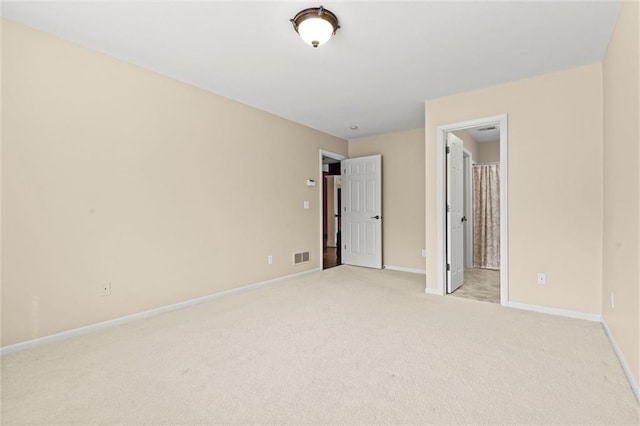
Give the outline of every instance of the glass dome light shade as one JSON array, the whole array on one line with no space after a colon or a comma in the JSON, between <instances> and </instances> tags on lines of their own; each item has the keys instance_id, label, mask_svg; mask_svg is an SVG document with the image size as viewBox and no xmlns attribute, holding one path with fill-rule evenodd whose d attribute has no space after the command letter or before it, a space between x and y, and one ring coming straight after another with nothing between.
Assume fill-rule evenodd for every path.
<instances>
[{"instance_id":1,"label":"glass dome light shade","mask_svg":"<svg viewBox=\"0 0 640 426\"><path fill-rule=\"evenodd\" d=\"M306 43L316 47L325 43L329 40L334 31L332 25L327 21L321 18L306 18L298 27L298 32L300 36Z\"/></svg>"},{"instance_id":2,"label":"glass dome light shade","mask_svg":"<svg viewBox=\"0 0 640 426\"><path fill-rule=\"evenodd\" d=\"M295 30L307 44L317 47L327 42L334 33L340 28L337 17L331 11L327 10L321 6L317 8L310 8L300 11L291 21Z\"/></svg>"}]
</instances>

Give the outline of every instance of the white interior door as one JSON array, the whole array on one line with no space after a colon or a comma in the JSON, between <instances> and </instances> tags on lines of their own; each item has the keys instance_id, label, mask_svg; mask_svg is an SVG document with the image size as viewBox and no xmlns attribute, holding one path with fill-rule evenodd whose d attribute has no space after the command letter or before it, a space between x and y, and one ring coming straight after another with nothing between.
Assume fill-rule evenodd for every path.
<instances>
[{"instance_id":1,"label":"white interior door","mask_svg":"<svg viewBox=\"0 0 640 426\"><path fill-rule=\"evenodd\" d=\"M463 212L465 220L463 222L464 244L464 269L473 268L473 228L472 226L473 205L472 168L473 160L470 152L463 149L463 177L464 199L464 207Z\"/></svg>"},{"instance_id":2,"label":"white interior door","mask_svg":"<svg viewBox=\"0 0 640 426\"><path fill-rule=\"evenodd\" d=\"M448 201L447 226L447 290L449 294L454 291L463 284L464 278L464 232L463 228L464 216L463 148L463 141L451 133L448 133L447 140L448 151L447 158L447 197Z\"/></svg>"},{"instance_id":3,"label":"white interior door","mask_svg":"<svg viewBox=\"0 0 640 426\"><path fill-rule=\"evenodd\" d=\"M382 220L381 155L364 157L341 160L342 194L342 225L341 229L342 241L342 263L347 264L382 269Z\"/></svg>"}]
</instances>

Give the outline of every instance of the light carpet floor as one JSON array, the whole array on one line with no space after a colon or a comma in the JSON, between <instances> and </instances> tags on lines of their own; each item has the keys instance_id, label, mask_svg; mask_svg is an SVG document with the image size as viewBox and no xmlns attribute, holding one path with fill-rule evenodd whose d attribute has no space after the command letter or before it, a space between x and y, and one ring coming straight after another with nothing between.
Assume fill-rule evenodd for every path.
<instances>
[{"instance_id":1,"label":"light carpet floor","mask_svg":"<svg viewBox=\"0 0 640 426\"><path fill-rule=\"evenodd\" d=\"M59 342L6 355L2 360L2 413L4 424L409 424L639 424L639 406L600 324L516 310L454 297L424 295L424 275L341 266L266 287Z\"/></svg>"}]
</instances>

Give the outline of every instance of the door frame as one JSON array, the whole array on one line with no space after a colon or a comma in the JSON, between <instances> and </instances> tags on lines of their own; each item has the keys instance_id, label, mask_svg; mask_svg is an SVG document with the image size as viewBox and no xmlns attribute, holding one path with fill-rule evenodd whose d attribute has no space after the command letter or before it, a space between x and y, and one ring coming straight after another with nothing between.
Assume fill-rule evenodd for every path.
<instances>
[{"instance_id":1,"label":"door frame","mask_svg":"<svg viewBox=\"0 0 640 426\"><path fill-rule=\"evenodd\" d=\"M499 115L458 122L438 126L437 131L437 200L436 204L437 212L437 294L446 295L446 283L447 277L446 264L447 260L446 251L446 193L445 189L446 177L446 136L447 132L482 126L499 125L500 129L500 255L500 302L502 306L507 306L509 301L508 292L508 180L508 114Z\"/></svg>"},{"instance_id":2,"label":"door frame","mask_svg":"<svg viewBox=\"0 0 640 426\"><path fill-rule=\"evenodd\" d=\"M319 182L318 201L319 206L318 210L319 214L319 243L318 258L320 271L323 267L323 210L325 207L323 201L323 188L324 184L323 169L323 157L328 157L340 161L348 158L347 156L333 152L320 149L319 152L319 162L318 177L317 181Z\"/></svg>"}]
</instances>

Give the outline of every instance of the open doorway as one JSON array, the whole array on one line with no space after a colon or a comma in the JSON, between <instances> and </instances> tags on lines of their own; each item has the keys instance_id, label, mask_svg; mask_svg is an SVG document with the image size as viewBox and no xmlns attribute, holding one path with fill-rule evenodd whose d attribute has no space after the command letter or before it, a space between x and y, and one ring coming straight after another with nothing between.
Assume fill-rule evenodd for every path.
<instances>
[{"instance_id":1,"label":"open doorway","mask_svg":"<svg viewBox=\"0 0 640 426\"><path fill-rule=\"evenodd\" d=\"M340 165L340 161L346 157L333 153L321 151L321 186L320 190L321 196L321 237L322 269L328 269L342 264L341 257L341 198L342 184Z\"/></svg>"},{"instance_id":2,"label":"open doorway","mask_svg":"<svg viewBox=\"0 0 640 426\"><path fill-rule=\"evenodd\" d=\"M439 210L438 245L439 289L441 293L506 305L508 301L507 262L507 160L507 115L446 125L438 128L439 157L438 164L438 204Z\"/></svg>"},{"instance_id":3,"label":"open doorway","mask_svg":"<svg viewBox=\"0 0 640 426\"><path fill-rule=\"evenodd\" d=\"M323 269L328 269L337 266L341 264L341 252L340 248L341 238L341 188L340 163L335 160L325 157L325 164L323 164L323 183L322 188L323 202L322 206L323 224Z\"/></svg>"}]
</instances>

